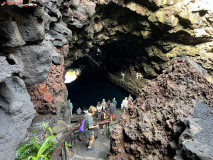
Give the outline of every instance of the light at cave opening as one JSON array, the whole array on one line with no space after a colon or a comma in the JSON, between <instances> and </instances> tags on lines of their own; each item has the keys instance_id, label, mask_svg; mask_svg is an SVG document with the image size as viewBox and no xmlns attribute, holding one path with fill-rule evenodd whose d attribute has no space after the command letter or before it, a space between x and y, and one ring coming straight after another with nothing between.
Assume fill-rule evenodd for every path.
<instances>
[{"instance_id":1,"label":"light at cave opening","mask_svg":"<svg viewBox=\"0 0 213 160\"><path fill-rule=\"evenodd\" d=\"M65 80L64 83L70 83L77 79L81 72L81 70L79 69L70 69L66 72L65 76Z\"/></svg>"}]
</instances>

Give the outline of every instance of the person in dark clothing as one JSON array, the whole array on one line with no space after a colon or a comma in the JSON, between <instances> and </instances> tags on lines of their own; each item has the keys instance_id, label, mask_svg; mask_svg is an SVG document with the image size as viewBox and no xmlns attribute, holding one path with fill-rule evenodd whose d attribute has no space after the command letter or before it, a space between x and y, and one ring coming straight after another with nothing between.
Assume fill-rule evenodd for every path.
<instances>
[{"instance_id":1,"label":"person in dark clothing","mask_svg":"<svg viewBox=\"0 0 213 160\"><path fill-rule=\"evenodd\" d=\"M113 121L114 116L115 118L115 112L114 114L115 109L112 102L111 104L110 102L110 109L109 107L110 117L111 121Z\"/></svg>"},{"instance_id":2,"label":"person in dark clothing","mask_svg":"<svg viewBox=\"0 0 213 160\"><path fill-rule=\"evenodd\" d=\"M103 109L102 107L102 113L101 111L100 117L101 121L105 120L106 118L106 109ZM100 129L103 129L105 126L106 125L100 125Z\"/></svg>"},{"instance_id":3,"label":"person in dark clothing","mask_svg":"<svg viewBox=\"0 0 213 160\"><path fill-rule=\"evenodd\" d=\"M111 101L109 99L107 102L107 105L106 105L109 110L110 106Z\"/></svg>"}]
</instances>

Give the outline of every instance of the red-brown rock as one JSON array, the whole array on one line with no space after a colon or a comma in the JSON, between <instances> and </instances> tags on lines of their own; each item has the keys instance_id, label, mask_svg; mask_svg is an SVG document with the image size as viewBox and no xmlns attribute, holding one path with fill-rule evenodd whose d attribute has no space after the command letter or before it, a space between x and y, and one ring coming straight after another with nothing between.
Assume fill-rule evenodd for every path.
<instances>
[{"instance_id":1,"label":"red-brown rock","mask_svg":"<svg viewBox=\"0 0 213 160\"><path fill-rule=\"evenodd\" d=\"M184 58L176 58L171 61L171 64L163 73L144 88L140 96L129 106L128 110L123 113L120 123L116 128L112 129L110 140L111 140L111 150L109 158L111 160L118 160L140 159L147 160L170 160L174 158L179 145L179 137L184 129L184 125L181 119L190 116L197 100L203 101L210 106L213 107L213 84L207 81L205 77L197 70Z\"/></svg>"},{"instance_id":2,"label":"red-brown rock","mask_svg":"<svg viewBox=\"0 0 213 160\"><path fill-rule=\"evenodd\" d=\"M43 99L47 102L50 103L52 103L53 98L51 93L50 92L46 92L44 95Z\"/></svg>"}]
</instances>

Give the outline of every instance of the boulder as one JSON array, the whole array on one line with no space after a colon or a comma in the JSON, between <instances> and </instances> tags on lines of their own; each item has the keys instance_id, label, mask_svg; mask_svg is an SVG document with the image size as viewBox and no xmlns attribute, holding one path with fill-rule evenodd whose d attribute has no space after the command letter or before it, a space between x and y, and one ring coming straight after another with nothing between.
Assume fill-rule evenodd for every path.
<instances>
[{"instance_id":1,"label":"boulder","mask_svg":"<svg viewBox=\"0 0 213 160\"><path fill-rule=\"evenodd\" d=\"M71 40L72 34L71 30L66 27L65 25L58 23L56 23L52 29L51 27L51 30L49 32L50 35L54 38L53 43L54 46L60 47L64 45L68 44L68 41Z\"/></svg>"},{"instance_id":2,"label":"boulder","mask_svg":"<svg viewBox=\"0 0 213 160\"><path fill-rule=\"evenodd\" d=\"M42 82L47 78L49 70L51 66L52 62L52 52L53 48L49 45L49 42L45 41L44 41L39 45L30 45L17 48L17 49L22 55L22 60L24 65L24 69L21 73L21 75L27 85L31 85Z\"/></svg>"},{"instance_id":3,"label":"boulder","mask_svg":"<svg viewBox=\"0 0 213 160\"><path fill-rule=\"evenodd\" d=\"M44 27L44 22L39 20L42 17L38 18L29 14L23 14L25 15L18 14L14 14L15 19L17 23L19 31L21 35L25 42L27 42L40 41L44 39L45 32Z\"/></svg>"},{"instance_id":4,"label":"boulder","mask_svg":"<svg viewBox=\"0 0 213 160\"><path fill-rule=\"evenodd\" d=\"M30 125L35 113L34 107L27 92L26 87L23 80L16 76L12 76L6 79L5 80L5 81L0 83L0 127L0 154L1 160L4 160L15 159L16 150L17 148L24 138L27 131L27 129Z\"/></svg>"},{"instance_id":5,"label":"boulder","mask_svg":"<svg viewBox=\"0 0 213 160\"><path fill-rule=\"evenodd\" d=\"M62 62L60 54L56 52L52 52L52 60L53 64L58 65L60 65Z\"/></svg>"},{"instance_id":6,"label":"boulder","mask_svg":"<svg viewBox=\"0 0 213 160\"><path fill-rule=\"evenodd\" d=\"M18 73L21 71L22 71L23 67L16 65L10 65L7 60L6 57L3 56L0 56L0 66L1 70L0 75L0 82L4 82L3 81L11 76L13 75L11 74ZM1 55L1 52L0 54Z\"/></svg>"},{"instance_id":7,"label":"boulder","mask_svg":"<svg viewBox=\"0 0 213 160\"><path fill-rule=\"evenodd\" d=\"M212 150L213 146L213 136L212 134L213 130L211 126L213 125L213 109L208 105L204 102L200 101L197 101L195 108L194 106L194 111L192 115L189 118L185 119L185 122L186 128L179 138L179 143L180 143L182 147L180 151L178 153L180 158L181 157L185 160L189 159L194 160L198 160L196 159L203 160L213 160L213 154Z\"/></svg>"},{"instance_id":8,"label":"boulder","mask_svg":"<svg viewBox=\"0 0 213 160\"><path fill-rule=\"evenodd\" d=\"M55 125L53 129L52 129L54 134L58 134L62 132L63 134L67 129L68 128L66 123L62 120L58 120L56 125Z\"/></svg>"},{"instance_id":9,"label":"boulder","mask_svg":"<svg viewBox=\"0 0 213 160\"><path fill-rule=\"evenodd\" d=\"M176 58L171 61L171 65L160 75L145 87L142 90L142 92L138 98L129 106L128 110L123 113L120 123L116 129L111 133L111 150L109 158L110 160L121 159L160 159L169 160L175 158L178 160L186 160L190 159L195 160L200 159L205 160L213 158L212 153L212 123L213 91L213 87L212 83L208 82L200 68L193 62L189 61L185 58ZM178 156L182 158L177 159Z\"/></svg>"},{"instance_id":10,"label":"boulder","mask_svg":"<svg viewBox=\"0 0 213 160\"><path fill-rule=\"evenodd\" d=\"M71 6L77 8L80 2L80 0L71 0L70 3Z\"/></svg>"},{"instance_id":11,"label":"boulder","mask_svg":"<svg viewBox=\"0 0 213 160\"><path fill-rule=\"evenodd\" d=\"M25 41L23 40L18 28L17 23L13 21L9 22L0 22L0 46L5 47L14 47L23 46L25 43Z\"/></svg>"}]
</instances>

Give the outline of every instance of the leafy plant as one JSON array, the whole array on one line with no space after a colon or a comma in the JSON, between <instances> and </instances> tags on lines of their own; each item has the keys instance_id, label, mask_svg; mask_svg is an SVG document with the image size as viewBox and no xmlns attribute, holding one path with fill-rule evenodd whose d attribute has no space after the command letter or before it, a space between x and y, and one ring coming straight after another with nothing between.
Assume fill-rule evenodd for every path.
<instances>
[{"instance_id":1,"label":"leafy plant","mask_svg":"<svg viewBox=\"0 0 213 160\"><path fill-rule=\"evenodd\" d=\"M203 102L207 104L207 99L205 98L204 97Z\"/></svg>"},{"instance_id":2,"label":"leafy plant","mask_svg":"<svg viewBox=\"0 0 213 160\"><path fill-rule=\"evenodd\" d=\"M73 145L69 144L66 140L63 147L66 149L67 149Z\"/></svg>"},{"instance_id":3,"label":"leafy plant","mask_svg":"<svg viewBox=\"0 0 213 160\"><path fill-rule=\"evenodd\" d=\"M58 142L56 139L55 141L53 140L54 136L51 128L46 126L45 122L44 124L43 122L42 124L45 130L44 136L41 135L40 143L38 142L34 136L31 137L31 141L30 142L21 144L18 148L16 152L16 156L17 160L26 160L24 159L33 160L47 160L52 157L51 156L58 143ZM33 136L35 132L37 132L37 130L33 130L33 134ZM50 134L50 136L47 135ZM48 132L49 130L49 134Z\"/></svg>"}]
</instances>

